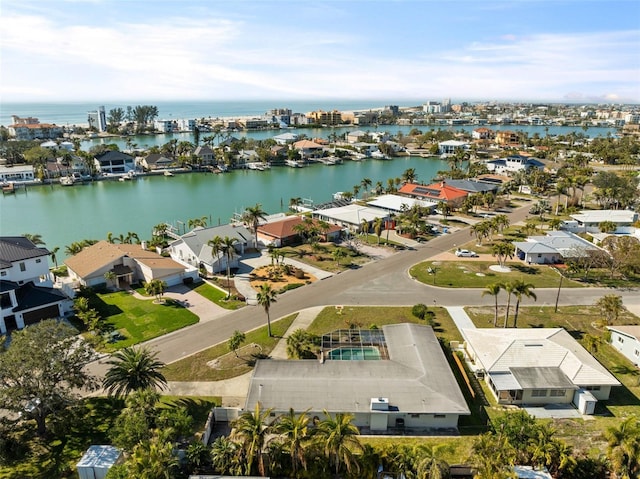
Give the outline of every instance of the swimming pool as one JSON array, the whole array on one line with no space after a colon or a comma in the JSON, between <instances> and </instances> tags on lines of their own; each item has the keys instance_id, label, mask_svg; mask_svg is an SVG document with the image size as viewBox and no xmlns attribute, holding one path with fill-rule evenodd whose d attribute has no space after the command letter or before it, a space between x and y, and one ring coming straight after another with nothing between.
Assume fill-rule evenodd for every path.
<instances>
[{"instance_id":1,"label":"swimming pool","mask_svg":"<svg viewBox=\"0 0 640 479\"><path fill-rule=\"evenodd\" d=\"M328 359L335 360L378 360L381 358L379 350L375 347L363 347L359 348L339 348L329 351L328 355Z\"/></svg>"}]
</instances>

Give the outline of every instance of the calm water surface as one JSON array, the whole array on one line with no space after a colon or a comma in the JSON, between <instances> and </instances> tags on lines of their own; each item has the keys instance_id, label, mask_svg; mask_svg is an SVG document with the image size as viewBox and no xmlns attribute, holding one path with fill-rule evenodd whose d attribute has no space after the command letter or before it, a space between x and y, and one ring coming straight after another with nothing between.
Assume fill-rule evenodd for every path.
<instances>
[{"instance_id":1,"label":"calm water surface","mask_svg":"<svg viewBox=\"0 0 640 479\"><path fill-rule=\"evenodd\" d=\"M415 168L419 179L428 183L439 171L447 168L447 163L437 159L406 157L386 161L372 160L357 162L348 161L337 166L313 165L303 168L274 167L267 171L239 170L224 174L196 173L176 175L172 177L157 176L140 178L130 182L104 181L70 187L62 187L58 185L29 187L27 191L0 197L0 235L41 234L48 248L58 246L63 250L67 244L84 239L104 239L109 231L116 235L135 232L142 238L149 238L153 225L166 221L179 227L190 219L205 216L210 218L210 224L227 223L234 213L241 213L247 207L260 203L269 214L287 210L291 198L297 197L311 199L316 204L328 201L336 191L350 191L366 177L374 184L379 180L386 186L387 179L399 177L407 168Z\"/></svg>"}]
</instances>

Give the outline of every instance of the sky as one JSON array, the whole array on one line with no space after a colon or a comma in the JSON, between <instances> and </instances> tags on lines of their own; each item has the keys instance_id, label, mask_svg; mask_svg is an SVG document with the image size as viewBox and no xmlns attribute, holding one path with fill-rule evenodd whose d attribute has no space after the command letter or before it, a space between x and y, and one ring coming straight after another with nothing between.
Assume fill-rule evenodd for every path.
<instances>
[{"instance_id":1,"label":"sky","mask_svg":"<svg viewBox=\"0 0 640 479\"><path fill-rule=\"evenodd\" d=\"M600 103L640 103L640 1L634 0L471 0L330 0L0 0L0 102L131 101L155 100L410 99L468 101L542 101Z\"/></svg>"}]
</instances>

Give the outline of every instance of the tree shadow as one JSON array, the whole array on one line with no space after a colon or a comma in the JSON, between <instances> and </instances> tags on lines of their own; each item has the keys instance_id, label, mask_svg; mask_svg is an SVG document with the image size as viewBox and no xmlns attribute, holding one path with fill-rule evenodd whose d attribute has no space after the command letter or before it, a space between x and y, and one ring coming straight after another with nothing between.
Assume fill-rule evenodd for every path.
<instances>
[{"instance_id":1,"label":"tree shadow","mask_svg":"<svg viewBox=\"0 0 640 479\"><path fill-rule=\"evenodd\" d=\"M123 313L122 309L115 305L108 304L100 297L96 295L90 299L90 307L94 309L99 313L101 317L106 318L117 315Z\"/></svg>"},{"instance_id":2,"label":"tree shadow","mask_svg":"<svg viewBox=\"0 0 640 479\"><path fill-rule=\"evenodd\" d=\"M514 269L524 274L533 275L539 275L541 271L537 269L532 267L519 264L510 264L509 266L513 269Z\"/></svg>"}]
</instances>

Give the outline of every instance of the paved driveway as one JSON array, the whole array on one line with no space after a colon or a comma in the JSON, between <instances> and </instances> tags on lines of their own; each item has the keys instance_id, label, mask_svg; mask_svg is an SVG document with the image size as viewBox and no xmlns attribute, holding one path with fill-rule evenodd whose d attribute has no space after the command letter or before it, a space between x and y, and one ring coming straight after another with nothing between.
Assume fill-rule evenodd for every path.
<instances>
[{"instance_id":1,"label":"paved driveway","mask_svg":"<svg viewBox=\"0 0 640 479\"><path fill-rule=\"evenodd\" d=\"M165 296L180 302L190 311L197 315L201 322L206 322L228 314L230 311L223 308L212 302L184 285L177 285L171 287L165 292Z\"/></svg>"}]
</instances>

